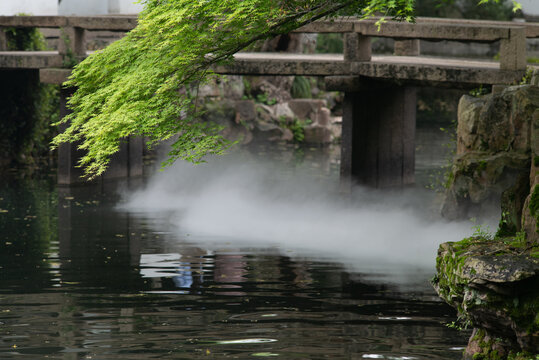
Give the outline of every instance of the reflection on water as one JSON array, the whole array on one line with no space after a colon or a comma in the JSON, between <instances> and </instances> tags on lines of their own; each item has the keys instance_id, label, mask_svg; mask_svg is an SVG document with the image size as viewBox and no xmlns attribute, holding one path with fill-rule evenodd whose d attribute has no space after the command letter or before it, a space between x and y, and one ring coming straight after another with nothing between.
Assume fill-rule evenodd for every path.
<instances>
[{"instance_id":1,"label":"reflection on water","mask_svg":"<svg viewBox=\"0 0 539 360\"><path fill-rule=\"evenodd\" d=\"M246 358L273 357L287 359L459 359L469 333L461 333L443 325L454 320L455 313L436 297L428 282L429 274L418 273L415 280L403 287L387 278L387 274L356 271L334 259L315 257L272 245L249 246L227 241L214 241L201 234L179 234L171 224L170 213L153 214L133 213L116 209L120 198L114 184L109 187L54 188L49 181L27 181L0 184L0 359L145 359Z\"/></svg>"}]
</instances>

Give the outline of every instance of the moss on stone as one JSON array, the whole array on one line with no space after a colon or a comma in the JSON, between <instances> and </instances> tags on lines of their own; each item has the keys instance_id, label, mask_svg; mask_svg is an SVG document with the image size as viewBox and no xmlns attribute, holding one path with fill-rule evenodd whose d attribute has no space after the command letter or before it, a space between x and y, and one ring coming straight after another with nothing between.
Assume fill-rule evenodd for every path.
<instances>
[{"instance_id":1,"label":"moss on stone","mask_svg":"<svg viewBox=\"0 0 539 360\"><path fill-rule=\"evenodd\" d=\"M516 236L503 238L492 238L477 236L470 237L461 241L442 244L438 252L437 265L437 274L433 280L433 284L439 295L457 310L460 318L477 329L485 328L492 329L485 341L475 338L475 359L505 359L509 351L518 352L537 348L534 342L539 332L539 278L538 274L539 263L536 256L539 252L539 246L527 244L522 232ZM498 319L503 325L493 324ZM475 337L482 336L479 331ZM482 350L476 349L480 344Z\"/></svg>"}]
</instances>

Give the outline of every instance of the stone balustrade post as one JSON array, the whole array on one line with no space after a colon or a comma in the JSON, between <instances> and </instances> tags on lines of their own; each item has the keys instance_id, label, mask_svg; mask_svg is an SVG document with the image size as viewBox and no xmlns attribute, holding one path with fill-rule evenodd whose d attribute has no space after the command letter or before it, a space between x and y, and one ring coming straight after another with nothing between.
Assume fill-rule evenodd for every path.
<instances>
[{"instance_id":1,"label":"stone balustrade post","mask_svg":"<svg viewBox=\"0 0 539 360\"><path fill-rule=\"evenodd\" d=\"M344 33L344 60L353 62L366 61L371 61L371 41L370 37L357 33Z\"/></svg>"},{"instance_id":2,"label":"stone balustrade post","mask_svg":"<svg viewBox=\"0 0 539 360\"><path fill-rule=\"evenodd\" d=\"M526 52L526 36L524 27L509 28L509 38L501 39L500 44L500 70L525 70L527 65Z\"/></svg>"},{"instance_id":3,"label":"stone balustrade post","mask_svg":"<svg viewBox=\"0 0 539 360\"><path fill-rule=\"evenodd\" d=\"M394 45L394 55L401 56L420 56L420 39L407 39L405 40L395 40Z\"/></svg>"},{"instance_id":4,"label":"stone balustrade post","mask_svg":"<svg viewBox=\"0 0 539 360\"><path fill-rule=\"evenodd\" d=\"M74 56L75 58L86 57L86 48L85 29L77 27L67 27L60 29L60 38L58 50L59 50L59 54L65 57L68 56Z\"/></svg>"},{"instance_id":5,"label":"stone balustrade post","mask_svg":"<svg viewBox=\"0 0 539 360\"><path fill-rule=\"evenodd\" d=\"M0 51L6 51L8 50L7 45L7 37L3 27L0 27Z\"/></svg>"}]
</instances>

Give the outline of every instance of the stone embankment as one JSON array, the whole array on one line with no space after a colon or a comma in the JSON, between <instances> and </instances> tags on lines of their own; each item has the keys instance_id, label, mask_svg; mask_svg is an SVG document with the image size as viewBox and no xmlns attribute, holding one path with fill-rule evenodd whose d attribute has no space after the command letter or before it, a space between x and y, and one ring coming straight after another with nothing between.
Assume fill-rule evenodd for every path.
<instances>
[{"instance_id":1,"label":"stone embankment","mask_svg":"<svg viewBox=\"0 0 539 360\"><path fill-rule=\"evenodd\" d=\"M467 218L478 215L494 204L501 207L500 226L495 236L478 227L474 236L459 242L442 244L439 248L437 262L437 275L433 281L433 285L440 296L457 309L462 322L475 328L464 355L468 359L535 359L539 351L539 172L539 87L532 85L511 86L497 93L478 98L467 96L461 98L458 111L457 152L453 165L442 213L448 218Z\"/></svg>"}]
</instances>

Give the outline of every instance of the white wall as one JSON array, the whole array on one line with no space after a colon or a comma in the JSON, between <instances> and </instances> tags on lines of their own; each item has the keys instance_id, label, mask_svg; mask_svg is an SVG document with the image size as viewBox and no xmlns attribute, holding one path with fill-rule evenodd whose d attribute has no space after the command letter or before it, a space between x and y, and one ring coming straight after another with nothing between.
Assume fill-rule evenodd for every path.
<instances>
[{"instance_id":1,"label":"white wall","mask_svg":"<svg viewBox=\"0 0 539 360\"><path fill-rule=\"evenodd\" d=\"M34 15L57 15L58 9L58 0L0 0L0 15L5 15L9 16L18 14L19 13L26 13Z\"/></svg>"},{"instance_id":2,"label":"white wall","mask_svg":"<svg viewBox=\"0 0 539 360\"><path fill-rule=\"evenodd\" d=\"M110 14L135 14L139 13L142 9L143 5L134 3L134 0L109 0L109 7L108 9Z\"/></svg>"},{"instance_id":3,"label":"white wall","mask_svg":"<svg viewBox=\"0 0 539 360\"><path fill-rule=\"evenodd\" d=\"M108 0L61 0L61 1L58 7L58 15L78 15L82 16L91 15L101 15L108 14Z\"/></svg>"},{"instance_id":4,"label":"white wall","mask_svg":"<svg viewBox=\"0 0 539 360\"><path fill-rule=\"evenodd\" d=\"M517 1L521 3L524 14L528 15L537 16L539 15L539 1L537 0L519 0Z\"/></svg>"}]
</instances>

